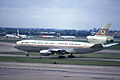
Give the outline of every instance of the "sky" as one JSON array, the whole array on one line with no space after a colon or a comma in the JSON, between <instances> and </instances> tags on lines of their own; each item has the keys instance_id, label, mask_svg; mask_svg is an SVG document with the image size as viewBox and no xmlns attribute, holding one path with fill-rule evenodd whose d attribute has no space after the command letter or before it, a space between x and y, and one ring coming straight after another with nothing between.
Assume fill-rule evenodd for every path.
<instances>
[{"instance_id":1,"label":"sky","mask_svg":"<svg viewBox=\"0 0 120 80\"><path fill-rule=\"evenodd\" d=\"M87 30L95 28L101 28L104 24L109 23L111 23L111 27L110 29L116 30L120 30L120 0L0 0L0 26L3 27L11 27L30 28L49 28L66 29L70 29L83 30Z\"/></svg>"}]
</instances>

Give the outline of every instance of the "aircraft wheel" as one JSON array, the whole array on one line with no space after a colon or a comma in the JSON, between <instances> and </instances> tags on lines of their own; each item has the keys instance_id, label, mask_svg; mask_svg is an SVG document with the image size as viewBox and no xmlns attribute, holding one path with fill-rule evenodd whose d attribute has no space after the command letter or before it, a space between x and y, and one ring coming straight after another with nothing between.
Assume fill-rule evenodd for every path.
<instances>
[{"instance_id":1,"label":"aircraft wheel","mask_svg":"<svg viewBox=\"0 0 120 80\"><path fill-rule=\"evenodd\" d=\"M26 54L26 56L29 56L29 54Z\"/></svg>"},{"instance_id":2,"label":"aircraft wheel","mask_svg":"<svg viewBox=\"0 0 120 80\"><path fill-rule=\"evenodd\" d=\"M26 52L26 56L29 56L29 54L30 53Z\"/></svg>"},{"instance_id":3,"label":"aircraft wheel","mask_svg":"<svg viewBox=\"0 0 120 80\"><path fill-rule=\"evenodd\" d=\"M75 56L71 55L69 55L68 58L75 58Z\"/></svg>"},{"instance_id":4,"label":"aircraft wheel","mask_svg":"<svg viewBox=\"0 0 120 80\"><path fill-rule=\"evenodd\" d=\"M57 58L65 58L65 56L60 56Z\"/></svg>"}]
</instances>

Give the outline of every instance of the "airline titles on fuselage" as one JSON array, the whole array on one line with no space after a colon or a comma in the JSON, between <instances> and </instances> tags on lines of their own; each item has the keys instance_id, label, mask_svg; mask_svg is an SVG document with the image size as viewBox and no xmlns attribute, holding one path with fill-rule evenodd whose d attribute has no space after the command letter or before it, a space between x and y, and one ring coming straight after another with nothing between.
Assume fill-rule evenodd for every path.
<instances>
[{"instance_id":1,"label":"airline titles on fuselage","mask_svg":"<svg viewBox=\"0 0 120 80\"><path fill-rule=\"evenodd\" d=\"M73 42L66 42L68 41L64 42L66 41L62 42L56 41L57 42L53 41L55 42L49 41L35 41L37 42L33 41L28 42L30 41L28 41L24 42L26 41L22 41L21 44L32 44L36 45L34 44L39 45L82 45L78 42L79 43Z\"/></svg>"},{"instance_id":2,"label":"airline titles on fuselage","mask_svg":"<svg viewBox=\"0 0 120 80\"><path fill-rule=\"evenodd\" d=\"M86 42L87 43L83 42L79 42L65 41L44 41L36 40L38 41L32 40L25 40L18 42L17 45L26 46L42 46L40 47L44 46L48 47L46 46L57 47L72 47L70 48L74 47L78 47L89 48L95 44L90 44Z\"/></svg>"}]
</instances>

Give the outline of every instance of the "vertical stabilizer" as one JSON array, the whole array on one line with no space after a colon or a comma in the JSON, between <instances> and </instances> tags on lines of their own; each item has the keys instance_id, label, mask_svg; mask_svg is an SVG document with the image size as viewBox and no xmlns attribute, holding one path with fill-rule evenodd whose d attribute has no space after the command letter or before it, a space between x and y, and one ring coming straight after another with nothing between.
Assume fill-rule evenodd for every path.
<instances>
[{"instance_id":1,"label":"vertical stabilizer","mask_svg":"<svg viewBox=\"0 0 120 80\"><path fill-rule=\"evenodd\" d=\"M95 34L98 35L103 35L107 36L108 34L109 29L111 24L109 23L110 24L106 24Z\"/></svg>"},{"instance_id":2,"label":"vertical stabilizer","mask_svg":"<svg viewBox=\"0 0 120 80\"><path fill-rule=\"evenodd\" d=\"M19 30L17 30L17 36L21 35L19 34Z\"/></svg>"}]
</instances>

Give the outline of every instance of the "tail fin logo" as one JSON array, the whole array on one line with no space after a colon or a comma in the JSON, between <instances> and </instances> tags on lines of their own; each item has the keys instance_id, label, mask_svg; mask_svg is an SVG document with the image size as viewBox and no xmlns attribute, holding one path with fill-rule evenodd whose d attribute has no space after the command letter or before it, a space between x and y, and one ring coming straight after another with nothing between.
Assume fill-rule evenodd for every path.
<instances>
[{"instance_id":1,"label":"tail fin logo","mask_svg":"<svg viewBox=\"0 0 120 80\"><path fill-rule=\"evenodd\" d=\"M106 34L106 31L105 30L101 30L101 34Z\"/></svg>"},{"instance_id":2,"label":"tail fin logo","mask_svg":"<svg viewBox=\"0 0 120 80\"><path fill-rule=\"evenodd\" d=\"M95 34L98 35L106 35L107 37L109 29L110 28L110 24L106 24Z\"/></svg>"},{"instance_id":3,"label":"tail fin logo","mask_svg":"<svg viewBox=\"0 0 120 80\"><path fill-rule=\"evenodd\" d=\"M108 29L103 29L99 30L96 34L97 35L108 35Z\"/></svg>"}]
</instances>

